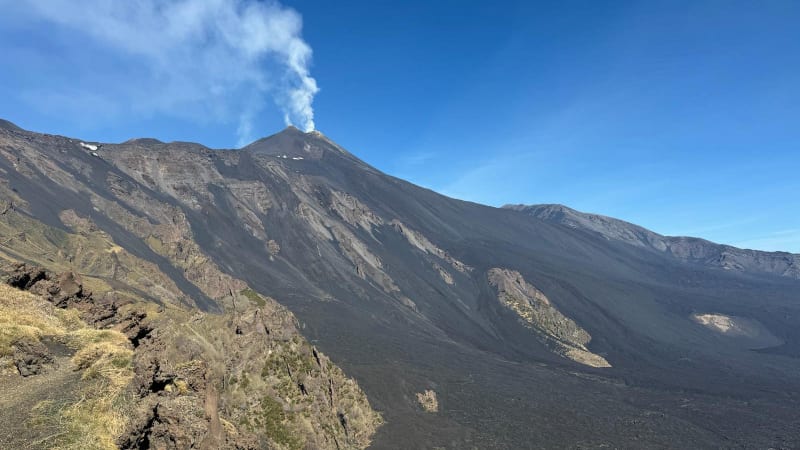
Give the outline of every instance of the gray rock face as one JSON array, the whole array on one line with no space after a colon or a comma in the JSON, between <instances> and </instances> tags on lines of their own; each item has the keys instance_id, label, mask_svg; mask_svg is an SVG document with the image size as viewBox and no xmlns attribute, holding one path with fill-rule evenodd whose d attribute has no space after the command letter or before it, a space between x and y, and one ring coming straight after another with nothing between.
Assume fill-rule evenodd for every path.
<instances>
[{"instance_id":1,"label":"gray rock face","mask_svg":"<svg viewBox=\"0 0 800 450\"><path fill-rule=\"evenodd\" d=\"M96 158L69 138L4 129L0 131L0 200L14 204L13 211L57 228L67 228L62 217L84 217L129 253L152 263L197 307L215 312L242 288L235 279L278 301L295 313L304 336L355 378L387 421L374 438L375 448L673 447L798 447L799 399L792 393L800 391L800 282L796 275L796 257L735 249L688 238L668 238L613 219L579 214L562 207L542 207L526 213L454 200L379 172L320 134L289 129L239 150L214 150L195 144L139 140L99 146ZM587 367L550 345L507 303L487 275L492 268L502 268L509 283L522 279L531 309L542 295L553 308L540 309L541 324L556 323L551 340L570 338L572 346L603 358L614 367ZM757 321L782 344L753 351L691 318L708 313ZM435 391L439 412L431 414L418 406L417 393ZM25 242L17 234L8 242Z\"/></svg>"},{"instance_id":2,"label":"gray rock face","mask_svg":"<svg viewBox=\"0 0 800 450\"><path fill-rule=\"evenodd\" d=\"M619 241L631 245L664 253L679 260L735 271L771 274L800 279L800 254L793 254L786 252L768 252L735 248L731 246L718 244L697 238L664 236L630 223L601 215L580 212L562 205L506 205L504 208L521 212L537 218L577 229L595 233L606 239Z\"/></svg>"}]
</instances>

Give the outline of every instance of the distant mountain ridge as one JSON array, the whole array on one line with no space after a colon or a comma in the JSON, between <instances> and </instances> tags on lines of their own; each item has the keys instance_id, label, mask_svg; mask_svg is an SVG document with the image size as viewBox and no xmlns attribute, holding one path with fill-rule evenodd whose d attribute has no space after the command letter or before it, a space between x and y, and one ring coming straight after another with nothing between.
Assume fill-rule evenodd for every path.
<instances>
[{"instance_id":1,"label":"distant mountain ridge","mask_svg":"<svg viewBox=\"0 0 800 450\"><path fill-rule=\"evenodd\" d=\"M541 205L504 205L503 208L521 212L540 219L599 234L605 238L664 253L684 261L722 268L728 270L749 271L774 274L794 278L800 278L800 255L787 252L770 252L737 248L729 245L717 244L700 238L664 236L634 224L606 216L580 212L560 204L543 204Z\"/></svg>"}]
</instances>

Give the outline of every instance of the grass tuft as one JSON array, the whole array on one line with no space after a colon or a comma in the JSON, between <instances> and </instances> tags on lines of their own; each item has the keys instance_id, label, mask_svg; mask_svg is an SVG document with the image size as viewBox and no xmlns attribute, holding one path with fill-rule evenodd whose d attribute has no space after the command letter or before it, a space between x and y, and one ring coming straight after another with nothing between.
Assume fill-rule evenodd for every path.
<instances>
[{"instance_id":1,"label":"grass tuft","mask_svg":"<svg viewBox=\"0 0 800 450\"><path fill-rule=\"evenodd\" d=\"M255 291L252 289L248 288L241 291L240 294L244 295L249 300L260 307L264 307L266 304L266 300L263 298Z\"/></svg>"}]
</instances>

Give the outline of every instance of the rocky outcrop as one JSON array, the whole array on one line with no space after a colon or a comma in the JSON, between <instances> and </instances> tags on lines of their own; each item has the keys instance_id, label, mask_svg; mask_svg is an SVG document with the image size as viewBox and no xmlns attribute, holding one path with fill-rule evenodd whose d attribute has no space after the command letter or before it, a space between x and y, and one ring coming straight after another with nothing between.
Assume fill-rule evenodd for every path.
<instances>
[{"instance_id":1,"label":"rocky outcrop","mask_svg":"<svg viewBox=\"0 0 800 450\"><path fill-rule=\"evenodd\" d=\"M46 367L54 362L53 356L49 350L42 342L25 340L20 340L15 342L13 354L13 363L20 376L26 377L42 373Z\"/></svg>"},{"instance_id":2,"label":"rocky outcrop","mask_svg":"<svg viewBox=\"0 0 800 450\"><path fill-rule=\"evenodd\" d=\"M383 263L380 257L376 255L370 250L370 246L361 239L347 226L343 223L330 217L325 210L321 211L311 203L301 203L297 209L298 216L303 218L317 238L335 244L338 251L352 266L357 276L371 281L388 293L399 292L399 289L392 278L384 271Z\"/></svg>"},{"instance_id":3,"label":"rocky outcrop","mask_svg":"<svg viewBox=\"0 0 800 450\"><path fill-rule=\"evenodd\" d=\"M543 292L526 282L519 272L506 269L494 268L488 271L488 282L497 289L498 299L502 304L517 314L525 325L535 331L542 341L559 354L579 363L594 367L611 367L606 359L588 350L586 346L591 340L590 334L571 319L563 315L550 301Z\"/></svg>"},{"instance_id":4,"label":"rocky outcrop","mask_svg":"<svg viewBox=\"0 0 800 450\"><path fill-rule=\"evenodd\" d=\"M196 315L180 319L181 332L172 326L164 327L158 317L149 322L154 332L137 347L134 363L136 370L133 388L142 399L129 429L120 441L122 448L140 448L141 442L179 442L173 449L213 442L215 448L364 448L381 421L355 383L345 377L326 357L303 340L297 333L291 313L272 305L233 316Z\"/></svg>"},{"instance_id":5,"label":"rocky outcrop","mask_svg":"<svg viewBox=\"0 0 800 450\"><path fill-rule=\"evenodd\" d=\"M424 411L434 413L439 411L439 407L437 395L435 391L428 389L423 392L415 394L418 402Z\"/></svg>"},{"instance_id":6,"label":"rocky outcrop","mask_svg":"<svg viewBox=\"0 0 800 450\"><path fill-rule=\"evenodd\" d=\"M767 348L781 345L785 343L773 334L769 330L765 325L754 319L746 317L733 316L716 312L708 312L704 313L694 313L690 316L693 321L718 335L722 336L734 343L738 344L747 349L754 349Z\"/></svg>"},{"instance_id":7,"label":"rocky outcrop","mask_svg":"<svg viewBox=\"0 0 800 450\"><path fill-rule=\"evenodd\" d=\"M353 226L357 226L371 233L373 226L383 225L383 219L377 215L368 207L350 194L337 191L332 191L330 197L330 208L334 211L344 220L349 224Z\"/></svg>"},{"instance_id":8,"label":"rocky outcrop","mask_svg":"<svg viewBox=\"0 0 800 450\"><path fill-rule=\"evenodd\" d=\"M371 408L365 396L354 381L348 378L323 354L311 346L299 335L293 315L270 299L261 299L262 306L253 305L221 315L204 313L178 308L163 308L140 302L96 301L73 273L56 274L28 264L6 266L8 285L37 294L57 308L75 311L84 322L102 330L112 330L125 336L131 351L127 360L133 375L125 379L120 395L127 397L124 414L126 419L115 442L122 449L159 448L177 449L188 448L321 448L365 448L382 420ZM53 359L46 346L36 340L16 343L14 357L20 376L37 376ZM82 356L76 368L89 371L94 361L103 356Z\"/></svg>"},{"instance_id":9,"label":"rocky outcrop","mask_svg":"<svg viewBox=\"0 0 800 450\"><path fill-rule=\"evenodd\" d=\"M41 296L58 307L63 308L85 302L91 297L91 293L85 292L80 281L73 272L65 272L58 275L40 268L22 263L10 266L10 275L6 282L11 286L23 290L30 291Z\"/></svg>"},{"instance_id":10,"label":"rocky outcrop","mask_svg":"<svg viewBox=\"0 0 800 450\"><path fill-rule=\"evenodd\" d=\"M454 269L462 273L467 273L473 270L471 267L456 259L447 252L434 244L421 233L406 226L400 220L394 219L391 223L395 230L399 233L414 247L424 252L434 255L448 263ZM446 280L448 279L443 273L442 277Z\"/></svg>"}]
</instances>

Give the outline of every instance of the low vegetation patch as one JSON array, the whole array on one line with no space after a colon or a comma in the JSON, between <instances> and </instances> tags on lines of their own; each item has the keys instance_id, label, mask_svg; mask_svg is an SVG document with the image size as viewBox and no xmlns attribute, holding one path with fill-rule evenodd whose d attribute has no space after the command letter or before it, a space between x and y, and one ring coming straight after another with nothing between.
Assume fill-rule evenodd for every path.
<instances>
[{"instance_id":1,"label":"low vegetation patch","mask_svg":"<svg viewBox=\"0 0 800 450\"><path fill-rule=\"evenodd\" d=\"M255 291L252 289L248 288L241 291L240 293L247 298L252 302L260 307L265 307L266 303L265 299L263 298Z\"/></svg>"}]
</instances>

